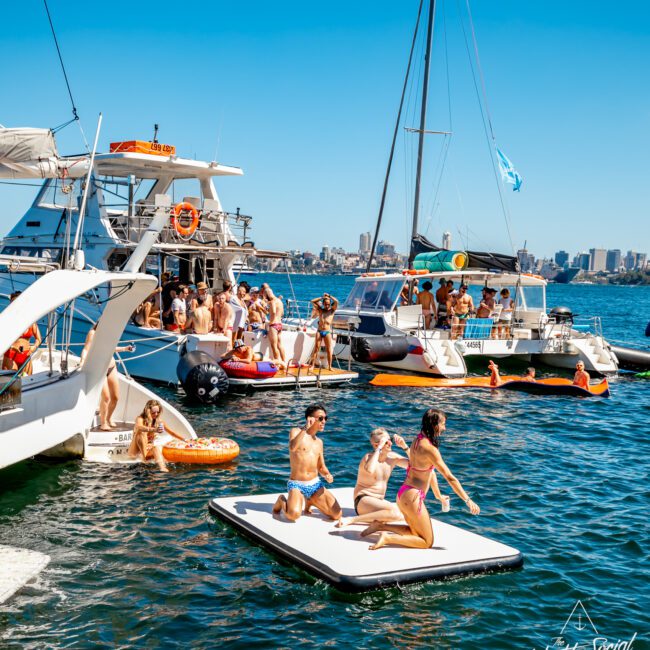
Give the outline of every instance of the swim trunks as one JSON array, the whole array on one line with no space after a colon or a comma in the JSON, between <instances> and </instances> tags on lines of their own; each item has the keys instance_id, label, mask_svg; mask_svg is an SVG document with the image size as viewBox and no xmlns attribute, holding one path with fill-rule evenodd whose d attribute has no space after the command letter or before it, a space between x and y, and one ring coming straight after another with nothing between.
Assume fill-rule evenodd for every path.
<instances>
[{"instance_id":1,"label":"swim trunks","mask_svg":"<svg viewBox=\"0 0 650 650\"><path fill-rule=\"evenodd\" d=\"M308 501L323 485L319 476L316 478L310 481L303 481L289 480L287 483L287 489L289 493L293 489L298 489Z\"/></svg>"}]
</instances>

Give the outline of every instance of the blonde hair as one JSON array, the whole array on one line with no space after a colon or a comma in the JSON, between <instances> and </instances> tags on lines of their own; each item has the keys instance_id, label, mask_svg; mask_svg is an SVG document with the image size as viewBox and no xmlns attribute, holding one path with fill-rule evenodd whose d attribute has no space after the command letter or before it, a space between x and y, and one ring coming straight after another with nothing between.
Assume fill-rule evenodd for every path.
<instances>
[{"instance_id":1,"label":"blonde hair","mask_svg":"<svg viewBox=\"0 0 650 650\"><path fill-rule=\"evenodd\" d=\"M158 400L153 399L147 401L144 406L143 410L140 416L145 422L150 423L154 420L151 416L151 409L155 407L159 407L159 416L162 415L163 410L162 406Z\"/></svg>"},{"instance_id":2,"label":"blonde hair","mask_svg":"<svg viewBox=\"0 0 650 650\"><path fill-rule=\"evenodd\" d=\"M379 440L382 436L386 435L386 436L390 437L390 436L387 430L383 428L379 427L380 428L376 428L371 432L370 437L371 441L375 440Z\"/></svg>"}]
</instances>

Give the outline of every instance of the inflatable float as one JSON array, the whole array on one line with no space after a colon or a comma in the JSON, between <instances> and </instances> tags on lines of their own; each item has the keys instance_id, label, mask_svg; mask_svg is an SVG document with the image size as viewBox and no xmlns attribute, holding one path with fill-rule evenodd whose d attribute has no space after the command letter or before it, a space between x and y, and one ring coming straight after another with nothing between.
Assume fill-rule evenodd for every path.
<instances>
[{"instance_id":1,"label":"inflatable float","mask_svg":"<svg viewBox=\"0 0 650 650\"><path fill-rule=\"evenodd\" d=\"M590 385L589 391L573 384L572 380L564 378L545 378L534 381L524 381L518 376L501 376L502 383L497 387L490 386L490 377L470 377L451 379L381 373L373 378L370 383L376 386L398 386L448 388L483 388L505 390L515 390L544 395L564 395L588 397L594 396L609 397L609 386L606 377L599 383Z\"/></svg>"},{"instance_id":2,"label":"inflatable float","mask_svg":"<svg viewBox=\"0 0 650 650\"><path fill-rule=\"evenodd\" d=\"M212 499L209 503L210 512L255 541L296 566L326 581L342 591L354 592L478 573L516 568L523 564L523 556L517 549L436 519L432 519L435 541L433 548L417 549L388 546L376 551L369 551L369 546L376 540L376 536L360 537L363 527L353 526L339 530L315 509L312 515L304 515L294 523L289 523L281 516L273 516L272 508L279 494L260 495L245 495ZM331 489L342 508L344 516L354 516L352 487Z\"/></svg>"},{"instance_id":3,"label":"inflatable float","mask_svg":"<svg viewBox=\"0 0 650 650\"><path fill-rule=\"evenodd\" d=\"M278 371L278 367L274 364L270 362L260 361L254 361L247 363L231 359L230 360L222 361L218 364L224 371L228 377L243 379L265 379L275 376Z\"/></svg>"},{"instance_id":4,"label":"inflatable float","mask_svg":"<svg viewBox=\"0 0 650 650\"><path fill-rule=\"evenodd\" d=\"M226 463L237 457L240 452L239 446L235 441L225 438L213 437L209 438L199 438L183 441L175 439L163 446L163 455L166 460L173 463L198 464L217 464Z\"/></svg>"}]
</instances>

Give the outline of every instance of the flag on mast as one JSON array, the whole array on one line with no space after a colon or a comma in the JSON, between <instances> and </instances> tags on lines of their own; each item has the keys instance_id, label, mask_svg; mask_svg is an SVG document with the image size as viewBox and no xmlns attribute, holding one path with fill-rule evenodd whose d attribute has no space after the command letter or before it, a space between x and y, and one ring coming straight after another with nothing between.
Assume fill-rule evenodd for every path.
<instances>
[{"instance_id":1,"label":"flag on mast","mask_svg":"<svg viewBox=\"0 0 650 650\"><path fill-rule=\"evenodd\" d=\"M520 188L523 182L523 179L515 169L512 163L498 147L496 149L497 157L502 178L506 182L513 185L513 191L520 191Z\"/></svg>"}]
</instances>

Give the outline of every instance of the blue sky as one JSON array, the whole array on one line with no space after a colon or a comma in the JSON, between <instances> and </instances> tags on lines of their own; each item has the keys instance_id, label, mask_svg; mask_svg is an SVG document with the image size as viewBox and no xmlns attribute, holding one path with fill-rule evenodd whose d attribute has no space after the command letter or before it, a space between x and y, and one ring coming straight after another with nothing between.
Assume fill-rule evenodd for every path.
<instances>
[{"instance_id":1,"label":"blue sky","mask_svg":"<svg viewBox=\"0 0 650 650\"><path fill-rule=\"evenodd\" d=\"M255 243L266 248L318 250L323 243L356 250L359 233L374 227L393 126L417 8L417 0L341 2L130 2L92 3L49 1L85 133L91 141L99 111L105 115L99 150L114 140L151 137L153 122L160 123L160 141L176 145L179 154L243 167L246 176L221 180L217 187L226 208L254 215ZM650 252L648 157L650 149L650 10L642 3L475 1L471 4L496 140L525 179L520 194L505 188L514 244L542 254L600 246ZM436 242L449 229L455 245L510 250L458 16L467 23L465 0L438 0L428 129L448 131L451 112L453 136L437 194L436 168L443 136L427 136L421 230ZM69 102L42 3L32 0L3 7L3 23L23 27L3 34L0 44L1 70L0 123L6 126L55 126L70 117ZM407 249L415 136L401 132L382 236ZM27 207L36 189L0 185L4 206L0 234L6 232ZM76 127L68 127L58 138L61 153L79 152L82 144ZM407 115L413 126L416 104L412 92ZM445 49L448 53L450 94L447 90Z\"/></svg>"}]
</instances>

